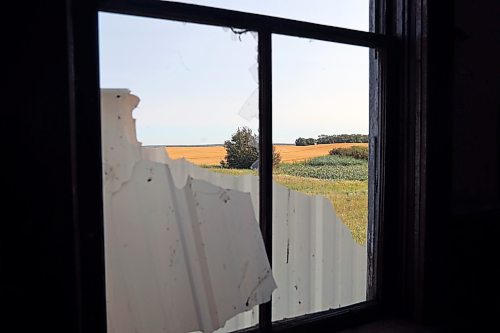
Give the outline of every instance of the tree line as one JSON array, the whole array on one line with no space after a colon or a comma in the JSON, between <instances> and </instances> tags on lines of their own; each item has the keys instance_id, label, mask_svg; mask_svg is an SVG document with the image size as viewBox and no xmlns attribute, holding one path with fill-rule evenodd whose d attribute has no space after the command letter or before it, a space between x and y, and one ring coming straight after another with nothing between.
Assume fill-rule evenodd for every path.
<instances>
[{"instance_id":1,"label":"tree line","mask_svg":"<svg viewBox=\"0 0 500 333\"><path fill-rule=\"evenodd\" d=\"M295 140L295 146L303 146L319 144L345 143L368 143L368 135L360 134L348 134L328 135L320 134L317 139L311 138L304 138L300 137Z\"/></svg>"}]
</instances>

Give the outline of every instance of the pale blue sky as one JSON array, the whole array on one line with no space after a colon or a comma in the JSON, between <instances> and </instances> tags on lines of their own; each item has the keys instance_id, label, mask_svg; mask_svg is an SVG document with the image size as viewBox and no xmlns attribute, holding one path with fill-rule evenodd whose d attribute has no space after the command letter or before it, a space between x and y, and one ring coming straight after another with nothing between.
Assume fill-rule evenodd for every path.
<instances>
[{"instance_id":1,"label":"pale blue sky","mask_svg":"<svg viewBox=\"0 0 500 333\"><path fill-rule=\"evenodd\" d=\"M241 40L229 30L216 27L102 13L99 17L100 61L101 88L128 88L142 100L133 115L137 120L138 139L145 145L160 144L220 144L241 126L248 126L257 132L258 121L248 116L257 114L256 75L257 69L256 54L257 40L253 34L242 35ZM339 44L273 35L273 89L274 143L293 143L298 136L316 138L319 134L368 133L368 49ZM200 1L179 1L254 12L340 26L360 30L368 30L368 1L349 0L285 1L239 1L204 0Z\"/></svg>"}]
</instances>

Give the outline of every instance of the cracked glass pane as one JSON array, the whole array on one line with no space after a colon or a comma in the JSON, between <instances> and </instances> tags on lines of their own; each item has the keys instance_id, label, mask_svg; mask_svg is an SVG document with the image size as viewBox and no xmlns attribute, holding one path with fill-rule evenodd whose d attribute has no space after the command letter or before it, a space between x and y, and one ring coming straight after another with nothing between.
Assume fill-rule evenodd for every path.
<instances>
[{"instance_id":1,"label":"cracked glass pane","mask_svg":"<svg viewBox=\"0 0 500 333\"><path fill-rule=\"evenodd\" d=\"M258 320L258 304L268 300L275 285L258 224L258 172L254 164L258 156L258 102L254 97L259 88L255 78L257 41L254 34L233 29L101 13L99 17L100 67L101 97L103 150L107 303L108 307L108 332L148 332L230 331L256 325Z\"/></svg>"},{"instance_id":2,"label":"cracked glass pane","mask_svg":"<svg viewBox=\"0 0 500 333\"><path fill-rule=\"evenodd\" d=\"M273 35L273 142L279 163L275 165L273 173L274 184L273 197L274 218L273 223L273 272L279 288L273 293L273 321L350 305L366 300L367 270L367 257L366 238L368 218L368 147L369 113L369 49L333 43Z\"/></svg>"},{"instance_id":3,"label":"cracked glass pane","mask_svg":"<svg viewBox=\"0 0 500 333\"><path fill-rule=\"evenodd\" d=\"M364 31L369 31L369 0L363 0L271 0L236 1L232 0L178 0L174 2L186 3L259 14L278 17L346 28Z\"/></svg>"}]
</instances>

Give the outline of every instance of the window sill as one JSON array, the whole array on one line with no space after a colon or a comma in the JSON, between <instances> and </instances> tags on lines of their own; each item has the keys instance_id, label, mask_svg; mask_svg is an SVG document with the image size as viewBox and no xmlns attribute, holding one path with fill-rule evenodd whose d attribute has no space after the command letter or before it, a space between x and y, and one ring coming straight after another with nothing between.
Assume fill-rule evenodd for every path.
<instances>
[{"instance_id":1,"label":"window sill","mask_svg":"<svg viewBox=\"0 0 500 333\"><path fill-rule=\"evenodd\" d=\"M338 331L338 333L370 333L374 332L381 333L436 333L445 332L442 328L435 326L428 326L420 325L408 320L397 319L383 319L375 321L365 324Z\"/></svg>"}]
</instances>

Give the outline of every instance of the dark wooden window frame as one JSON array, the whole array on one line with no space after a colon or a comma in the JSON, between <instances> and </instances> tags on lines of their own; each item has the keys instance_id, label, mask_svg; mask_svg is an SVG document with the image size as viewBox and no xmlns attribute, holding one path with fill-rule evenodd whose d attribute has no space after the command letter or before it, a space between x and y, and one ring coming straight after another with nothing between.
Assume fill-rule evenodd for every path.
<instances>
[{"instance_id":1,"label":"dark wooden window frame","mask_svg":"<svg viewBox=\"0 0 500 333\"><path fill-rule=\"evenodd\" d=\"M242 331L277 331L332 330L355 325L387 315L399 314L408 317L419 318L423 305L425 241L426 82L426 38L427 30L426 1L396 0L371 0L371 33L260 15L193 5L146 0L94 0L90 1L68 1L67 14L68 20L69 70L75 231L75 247L79 260L77 274L79 323L82 331L106 332L104 270L104 242L103 231L98 62L97 21L98 11L102 11L229 27L257 31L259 35L259 53L261 149L261 223L267 251L271 251L270 237L272 232L270 220L272 175L271 88L271 34L279 34L368 47L372 48L370 63L371 70L370 123L378 125L370 128L371 163L370 167L371 177L378 177L369 187L373 200L369 209L376 222L370 224L368 244L369 258L369 301L338 309L303 316L271 323L270 303L261 305L260 326Z\"/></svg>"}]
</instances>

